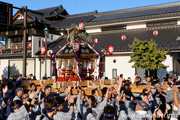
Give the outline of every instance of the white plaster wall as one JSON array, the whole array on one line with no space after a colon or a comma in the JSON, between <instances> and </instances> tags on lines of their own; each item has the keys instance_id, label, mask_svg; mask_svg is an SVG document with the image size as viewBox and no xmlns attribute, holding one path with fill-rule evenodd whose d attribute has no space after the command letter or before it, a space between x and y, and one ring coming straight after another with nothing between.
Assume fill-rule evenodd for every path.
<instances>
[{"instance_id":1,"label":"white plaster wall","mask_svg":"<svg viewBox=\"0 0 180 120\"><path fill-rule=\"evenodd\" d=\"M23 64L22 60L10 60L10 66L9 64L10 68L10 75L19 75L23 73Z\"/></svg>"},{"instance_id":2,"label":"white plaster wall","mask_svg":"<svg viewBox=\"0 0 180 120\"><path fill-rule=\"evenodd\" d=\"M13 59L15 60L10 60L10 66L9 64L10 68L10 75L18 75L23 74L23 63L22 59ZM26 66L27 64L26 71L26 75L32 74L35 75L34 70L34 60L32 59L27 59L27 63Z\"/></svg>"},{"instance_id":3,"label":"white plaster wall","mask_svg":"<svg viewBox=\"0 0 180 120\"><path fill-rule=\"evenodd\" d=\"M49 34L49 36L48 41L51 42L52 42L56 40L61 36L59 35L53 34ZM53 37L50 36L53 35ZM51 38L52 38L52 39L51 40Z\"/></svg>"},{"instance_id":4,"label":"white plaster wall","mask_svg":"<svg viewBox=\"0 0 180 120\"><path fill-rule=\"evenodd\" d=\"M0 60L0 75L3 75L4 78L8 78L8 61L10 60Z\"/></svg>"},{"instance_id":5,"label":"white plaster wall","mask_svg":"<svg viewBox=\"0 0 180 120\"><path fill-rule=\"evenodd\" d=\"M26 73L27 75L31 74L35 75L34 69L35 71L34 66L35 68L34 63L35 65L34 59L30 59L32 60L27 60L27 66L26 70L27 68Z\"/></svg>"},{"instance_id":6,"label":"white plaster wall","mask_svg":"<svg viewBox=\"0 0 180 120\"><path fill-rule=\"evenodd\" d=\"M40 73L40 62L39 58L36 58L35 61L36 62L35 69L36 69L35 72L37 73L35 73L37 81L38 80L42 79L41 78Z\"/></svg>"},{"instance_id":7,"label":"white plaster wall","mask_svg":"<svg viewBox=\"0 0 180 120\"><path fill-rule=\"evenodd\" d=\"M52 72L52 67L50 61L51 63L51 60L47 60L47 77L50 77L52 75L51 70ZM41 80L45 74L45 61L41 60Z\"/></svg>"},{"instance_id":8,"label":"white plaster wall","mask_svg":"<svg viewBox=\"0 0 180 120\"><path fill-rule=\"evenodd\" d=\"M40 38L42 41L44 37L42 37L32 36L32 57L34 57L37 52L40 51L41 47L40 45L39 47L39 42ZM42 44L43 46L43 43Z\"/></svg>"},{"instance_id":9,"label":"white plaster wall","mask_svg":"<svg viewBox=\"0 0 180 120\"><path fill-rule=\"evenodd\" d=\"M138 24L128 25L127 24L126 29L134 29L147 28L145 23L143 24Z\"/></svg>"},{"instance_id":10,"label":"white plaster wall","mask_svg":"<svg viewBox=\"0 0 180 120\"><path fill-rule=\"evenodd\" d=\"M101 32L101 28L92 28L90 29L86 29L87 34L88 33L92 33Z\"/></svg>"},{"instance_id":11,"label":"white plaster wall","mask_svg":"<svg viewBox=\"0 0 180 120\"><path fill-rule=\"evenodd\" d=\"M134 64L132 63L128 63L129 59L130 61L130 56L106 56L105 59L105 71L106 75L104 75L110 79L112 79L112 69L117 69L117 75L120 76L118 75L123 74L126 79L129 77L131 77L131 79L133 79L135 71L135 68L130 67ZM113 63L113 60L116 59L116 63Z\"/></svg>"},{"instance_id":12,"label":"white plaster wall","mask_svg":"<svg viewBox=\"0 0 180 120\"><path fill-rule=\"evenodd\" d=\"M0 76L2 75L5 77L3 78L8 78L8 64L9 62L10 70L9 68L10 75L16 75L14 74L18 75L23 73L23 64L22 59L7 59L3 60L0 60ZM36 76L36 79L40 80L44 76L45 70L45 66L44 61L42 64L39 60L39 58L35 58L35 60L33 59L27 59L27 72L26 74L28 75L32 73L32 74ZM47 60L47 74L48 78L49 76L53 78L54 80L55 78L56 77L52 77L52 68L51 61L49 60ZM41 67L40 69L40 65L41 63ZM40 72L41 70L41 74Z\"/></svg>"},{"instance_id":13,"label":"white plaster wall","mask_svg":"<svg viewBox=\"0 0 180 120\"><path fill-rule=\"evenodd\" d=\"M171 77L173 74L173 60L171 56L170 55L166 55L166 60L162 63L164 64L168 67L165 69L161 68L160 71L157 71L157 74L161 81L162 81L162 78L165 77L166 74L169 74Z\"/></svg>"},{"instance_id":14,"label":"white plaster wall","mask_svg":"<svg viewBox=\"0 0 180 120\"><path fill-rule=\"evenodd\" d=\"M112 79L112 69L117 69L117 75L123 74L125 79L126 78L131 77L132 80L134 78L135 68L132 68L133 63L128 63L129 59L130 61L130 56L106 56L105 59L105 76L109 78L110 79ZM169 74L171 77L173 74L173 63L172 58L169 54L168 56L167 54L166 59L163 63L168 67L165 69L161 68L158 72L157 70L157 74L160 79L161 81L163 77L165 77L166 74ZM113 60L116 59L116 63L113 63Z\"/></svg>"}]
</instances>

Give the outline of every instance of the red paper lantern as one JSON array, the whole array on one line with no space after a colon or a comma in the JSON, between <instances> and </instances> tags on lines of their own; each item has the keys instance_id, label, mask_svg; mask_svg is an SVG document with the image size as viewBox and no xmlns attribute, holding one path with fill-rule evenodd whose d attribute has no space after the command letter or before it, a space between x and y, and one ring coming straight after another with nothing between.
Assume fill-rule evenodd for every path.
<instances>
[{"instance_id":1,"label":"red paper lantern","mask_svg":"<svg viewBox=\"0 0 180 120\"><path fill-rule=\"evenodd\" d=\"M45 55L47 51L46 47L43 46L41 49L41 53L44 55Z\"/></svg>"},{"instance_id":2,"label":"red paper lantern","mask_svg":"<svg viewBox=\"0 0 180 120\"><path fill-rule=\"evenodd\" d=\"M17 46L15 46L15 49L18 50L20 48Z\"/></svg>"},{"instance_id":3,"label":"red paper lantern","mask_svg":"<svg viewBox=\"0 0 180 120\"><path fill-rule=\"evenodd\" d=\"M74 69L74 74L77 74L76 69Z\"/></svg>"},{"instance_id":4,"label":"red paper lantern","mask_svg":"<svg viewBox=\"0 0 180 120\"><path fill-rule=\"evenodd\" d=\"M153 33L154 36L157 36L158 35L158 31L156 30L154 30Z\"/></svg>"},{"instance_id":5,"label":"red paper lantern","mask_svg":"<svg viewBox=\"0 0 180 120\"><path fill-rule=\"evenodd\" d=\"M127 38L126 37L125 35L122 35L121 38L123 41Z\"/></svg>"},{"instance_id":6,"label":"red paper lantern","mask_svg":"<svg viewBox=\"0 0 180 120\"><path fill-rule=\"evenodd\" d=\"M0 47L0 52L2 52L2 49Z\"/></svg>"},{"instance_id":7,"label":"red paper lantern","mask_svg":"<svg viewBox=\"0 0 180 120\"><path fill-rule=\"evenodd\" d=\"M94 39L94 43L98 44L96 43L98 43L98 39L96 38Z\"/></svg>"},{"instance_id":8,"label":"red paper lantern","mask_svg":"<svg viewBox=\"0 0 180 120\"><path fill-rule=\"evenodd\" d=\"M29 42L28 47L32 47L32 43L30 43Z\"/></svg>"},{"instance_id":9,"label":"red paper lantern","mask_svg":"<svg viewBox=\"0 0 180 120\"><path fill-rule=\"evenodd\" d=\"M113 54L114 48L112 45L108 47L108 52L111 56Z\"/></svg>"},{"instance_id":10,"label":"red paper lantern","mask_svg":"<svg viewBox=\"0 0 180 120\"><path fill-rule=\"evenodd\" d=\"M84 22L80 22L79 25L79 30L85 30L85 27Z\"/></svg>"}]
</instances>

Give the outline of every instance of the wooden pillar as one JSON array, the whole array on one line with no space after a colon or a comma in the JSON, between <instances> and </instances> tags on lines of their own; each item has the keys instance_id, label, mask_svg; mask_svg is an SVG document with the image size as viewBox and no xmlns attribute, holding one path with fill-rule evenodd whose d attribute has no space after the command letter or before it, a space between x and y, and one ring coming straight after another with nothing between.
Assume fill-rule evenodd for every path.
<instances>
[{"instance_id":1,"label":"wooden pillar","mask_svg":"<svg viewBox=\"0 0 180 120\"><path fill-rule=\"evenodd\" d=\"M24 23L23 36L23 76L26 77L26 69L27 55L26 57L27 49L27 29L26 31L27 27L27 6L26 6L23 8L24 12Z\"/></svg>"}]
</instances>

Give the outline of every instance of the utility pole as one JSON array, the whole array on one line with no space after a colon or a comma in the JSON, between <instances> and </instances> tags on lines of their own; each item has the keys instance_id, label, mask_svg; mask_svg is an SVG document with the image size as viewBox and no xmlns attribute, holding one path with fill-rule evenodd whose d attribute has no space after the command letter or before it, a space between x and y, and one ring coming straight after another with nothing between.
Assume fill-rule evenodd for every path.
<instances>
[{"instance_id":1,"label":"utility pole","mask_svg":"<svg viewBox=\"0 0 180 120\"><path fill-rule=\"evenodd\" d=\"M47 79L47 53L46 51L45 58L45 79ZM47 50L47 35L45 35L45 46Z\"/></svg>"},{"instance_id":2,"label":"utility pole","mask_svg":"<svg viewBox=\"0 0 180 120\"><path fill-rule=\"evenodd\" d=\"M49 35L49 31L47 27L44 29L45 41L45 45L47 51L47 39ZM47 52L46 50L45 59L45 77L47 80Z\"/></svg>"},{"instance_id":3,"label":"utility pole","mask_svg":"<svg viewBox=\"0 0 180 120\"><path fill-rule=\"evenodd\" d=\"M26 5L23 9L24 13L24 21L23 34L23 77L26 77L26 69L27 55L26 56L27 52L27 7Z\"/></svg>"}]
</instances>

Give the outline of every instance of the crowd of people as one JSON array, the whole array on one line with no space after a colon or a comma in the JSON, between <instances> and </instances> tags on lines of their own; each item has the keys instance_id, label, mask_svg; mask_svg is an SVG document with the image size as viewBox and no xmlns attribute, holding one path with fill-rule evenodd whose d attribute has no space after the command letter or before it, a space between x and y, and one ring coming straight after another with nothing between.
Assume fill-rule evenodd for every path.
<instances>
[{"instance_id":1,"label":"crowd of people","mask_svg":"<svg viewBox=\"0 0 180 120\"><path fill-rule=\"evenodd\" d=\"M171 77L167 76L163 79L163 83L159 83L158 77L146 77L146 82L142 84L140 77L136 76L135 80L133 82L136 88L139 87L143 87L142 93L131 93L131 80L124 80L121 75L116 77L116 89L112 86L102 88L94 83L92 84L93 86L92 95L86 95L85 91L81 87L77 87L78 94L72 94L72 88L69 86L64 89L64 93L57 89L57 92L51 92L51 86L42 85L39 91L37 89L35 84L33 83L30 84L30 90L23 89L20 84L14 84L11 82L7 82L1 83L0 100L0 119L5 120L70 120L152 120L175 120L179 119L180 111L179 107L180 95L179 91L180 87L180 83L177 77ZM167 85L167 89L162 89L160 84ZM153 85L146 87L146 83Z\"/></svg>"},{"instance_id":2,"label":"crowd of people","mask_svg":"<svg viewBox=\"0 0 180 120\"><path fill-rule=\"evenodd\" d=\"M21 83L23 79L24 80L37 80L35 75L31 74L27 75L29 76L23 77L21 74L17 76L9 76L9 78L4 78L2 74L1 79L1 83L6 82L12 82ZM45 80L51 80L51 78L49 77L43 76L42 79Z\"/></svg>"}]
</instances>

